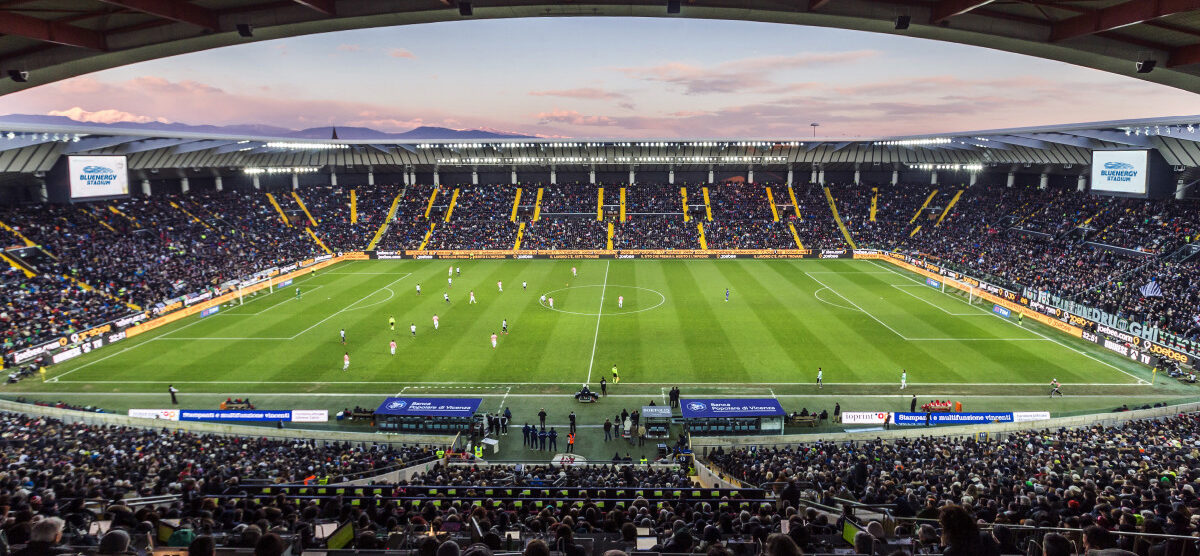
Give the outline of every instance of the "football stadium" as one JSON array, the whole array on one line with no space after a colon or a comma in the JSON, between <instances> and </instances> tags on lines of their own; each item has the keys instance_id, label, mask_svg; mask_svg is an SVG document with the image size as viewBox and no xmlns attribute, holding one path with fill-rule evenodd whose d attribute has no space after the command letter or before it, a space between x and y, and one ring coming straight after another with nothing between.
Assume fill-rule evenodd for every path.
<instances>
[{"instance_id":1,"label":"football stadium","mask_svg":"<svg viewBox=\"0 0 1200 556\"><path fill-rule=\"evenodd\" d=\"M560 136L422 128L424 137L329 125L293 133L282 128L193 126L75 114L0 118L0 329L5 380L0 397L0 554L201 555L628 556L632 554L734 556L975 554L1184 556L1200 554L1200 187L1200 114L942 131L932 120L918 133L823 136L818 122L752 137ZM85 75L208 51L218 59L236 45L311 35L479 19L599 16L742 20L908 36L1017 53L1195 93L1200 90L1200 5L1163 2L812 1L800 4L623 1L595 3L192 0L171 1L0 1L0 103L66 83L96 99L107 93ZM174 103L209 94L193 81ZM588 101L626 96L572 88Z\"/></svg>"}]
</instances>

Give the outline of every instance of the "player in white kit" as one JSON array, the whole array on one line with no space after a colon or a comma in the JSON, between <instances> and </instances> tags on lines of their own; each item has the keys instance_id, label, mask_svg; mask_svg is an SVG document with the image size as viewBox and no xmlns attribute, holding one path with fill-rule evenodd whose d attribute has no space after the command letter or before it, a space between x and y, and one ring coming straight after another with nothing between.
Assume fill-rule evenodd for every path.
<instances>
[{"instance_id":1,"label":"player in white kit","mask_svg":"<svg viewBox=\"0 0 1200 556\"><path fill-rule=\"evenodd\" d=\"M497 340L498 342L497 336L494 332L490 338L493 349L497 348Z\"/></svg>"},{"instance_id":2,"label":"player in white kit","mask_svg":"<svg viewBox=\"0 0 1200 556\"><path fill-rule=\"evenodd\" d=\"M577 271L576 267L572 267L572 269L571 269L573 277L577 277Z\"/></svg>"},{"instance_id":3,"label":"player in white kit","mask_svg":"<svg viewBox=\"0 0 1200 556\"><path fill-rule=\"evenodd\" d=\"M346 341L346 334L344 328L340 330L340 336L342 345L345 345Z\"/></svg>"},{"instance_id":4,"label":"player in white kit","mask_svg":"<svg viewBox=\"0 0 1200 556\"><path fill-rule=\"evenodd\" d=\"M473 304L477 303L473 290L471 292L470 290L469 304Z\"/></svg>"},{"instance_id":5,"label":"player in white kit","mask_svg":"<svg viewBox=\"0 0 1200 556\"><path fill-rule=\"evenodd\" d=\"M435 330L438 330L439 326L439 317L435 314L432 318L432 320Z\"/></svg>"},{"instance_id":6,"label":"player in white kit","mask_svg":"<svg viewBox=\"0 0 1200 556\"><path fill-rule=\"evenodd\" d=\"M497 283L498 289L499 292L503 292L503 288L502 281L498 281Z\"/></svg>"},{"instance_id":7,"label":"player in white kit","mask_svg":"<svg viewBox=\"0 0 1200 556\"><path fill-rule=\"evenodd\" d=\"M395 356L396 350L396 344L395 339L391 340L389 344L390 350L391 355Z\"/></svg>"},{"instance_id":8,"label":"player in white kit","mask_svg":"<svg viewBox=\"0 0 1200 556\"><path fill-rule=\"evenodd\" d=\"M523 291L527 289L527 283L526 281L522 281L522 285Z\"/></svg>"},{"instance_id":9,"label":"player in white kit","mask_svg":"<svg viewBox=\"0 0 1200 556\"><path fill-rule=\"evenodd\" d=\"M416 293L417 295L421 295L421 287L419 283L417 284L416 285Z\"/></svg>"},{"instance_id":10,"label":"player in white kit","mask_svg":"<svg viewBox=\"0 0 1200 556\"><path fill-rule=\"evenodd\" d=\"M443 296L446 303L450 303L450 301L447 293L444 292Z\"/></svg>"},{"instance_id":11,"label":"player in white kit","mask_svg":"<svg viewBox=\"0 0 1200 556\"><path fill-rule=\"evenodd\" d=\"M506 335L508 334L507 320L506 319L502 319L502 333Z\"/></svg>"},{"instance_id":12,"label":"player in white kit","mask_svg":"<svg viewBox=\"0 0 1200 556\"><path fill-rule=\"evenodd\" d=\"M347 351L344 355L343 362L343 371L348 371L348 370L350 363L350 359Z\"/></svg>"},{"instance_id":13,"label":"player in white kit","mask_svg":"<svg viewBox=\"0 0 1200 556\"><path fill-rule=\"evenodd\" d=\"M623 296L619 296L618 299L618 306L619 308L623 308Z\"/></svg>"},{"instance_id":14,"label":"player in white kit","mask_svg":"<svg viewBox=\"0 0 1200 556\"><path fill-rule=\"evenodd\" d=\"M907 378L907 371L902 369L901 382L901 389L905 389L906 388Z\"/></svg>"},{"instance_id":15,"label":"player in white kit","mask_svg":"<svg viewBox=\"0 0 1200 556\"><path fill-rule=\"evenodd\" d=\"M411 337L415 338L417 329L414 322L413 324L410 324Z\"/></svg>"},{"instance_id":16,"label":"player in white kit","mask_svg":"<svg viewBox=\"0 0 1200 556\"><path fill-rule=\"evenodd\" d=\"M453 279L452 278L448 278L448 287L452 287L453 281Z\"/></svg>"}]
</instances>

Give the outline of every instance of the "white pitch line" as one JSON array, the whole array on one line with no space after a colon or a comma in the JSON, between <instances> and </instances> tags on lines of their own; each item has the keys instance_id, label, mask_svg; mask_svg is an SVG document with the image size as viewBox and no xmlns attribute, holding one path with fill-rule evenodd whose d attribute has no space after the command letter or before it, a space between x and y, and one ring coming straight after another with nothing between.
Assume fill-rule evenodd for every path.
<instances>
[{"instance_id":1,"label":"white pitch line","mask_svg":"<svg viewBox=\"0 0 1200 556\"><path fill-rule=\"evenodd\" d=\"M410 386L414 389L438 389L471 388L475 385L485 384L494 385L496 389L508 386L578 386L578 382L518 382L496 383L477 382L465 383L397 381L230 381L226 380L212 381L196 381L172 380L177 384L289 384L322 385L351 384L355 385L420 384L437 385L435 386ZM761 389L766 386L814 386L813 382L788 382L784 383L756 382L751 386L739 383L655 382L622 382L621 386L643 386L652 387L664 385L681 386L694 386L698 388L721 389ZM928 383L908 382L909 386L940 386L963 387L996 386L1047 386L1044 382L1002 383L988 383L940 382ZM63 384L160 384L169 380L164 379L145 381L62 381ZM896 381L890 382L825 382L824 385L869 386L887 385L895 387ZM1136 386L1130 383L1098 383L1082 382L1069 384L1076 386ZM646 397L644 393L638 397Z\"/></svg>"},{"instance_id":2,"label":"white pitch line","mask_svg":"<svg viewBox=\"0 0 1200 556\"><path fill-rule=\"evenodd\" d=\"M842 305L823 299L819 294L822 291L828 290L828 288L819 288L813 292L814 297L818 300L829 305L848 310L854 311L859 310L853 307L849 307Z\"/></svg>"},{"instance_id":3,"label":"white pitch line","mask_svg":"<svg viewBox=\"0 0 1200 556\"><path fill-rule=\"evenodd\" d=\"M359 303L369 298L379 292L390 288L388 287L408 277L412 273L408 273L363 297L338 311L314 324L289 338L294 339L306 333L316 327L346 311L351 309Z\"/></svg>"},{"instance_id":4,"label":"white pitch line","mask_svg":"<svg viewBox=\"0 0 1200 556\"><path fill-rule=\"evenodd\" d=\"M583 385L589 384L593 369L596 349L598 341L598 337L599 329L603 312L605 295L607 282L607 277L611 261L606 261L606 268L602 288L600 303L600 307L598 311L593 343L587 378Z\"/></svg>"},{"instance_id":5,"label":"white pitch line","mask_svg":"<svg viewBox=\"0 0 1200 556\"><path fill-rule=\"evenodd\" d=\"M911 292L907 291L908 288L924 287L929 290L928 286L924 286L916 284L891 284L892 287L912 297L917 300L927 304L939 310L948 315L955 316L987 316L975 312L967 313L958 313L952 312L938 305Z\"/></svg>"},{"instance_id":6,"label":"white pitch line","mask_svg":"<svg viewBox=\"0 0 1200 556\"><path fill-rule=\"evenodd\" d=\"M820 284L825 288L829 290L839 297L849 303L857 309L871 318L904 340L911 340L894 329L875 316L868 312L848 298L815 277L810 273L806 271L804 274L814 281Z\"/></svg>"},{"instance_id":7,"label":"white pitch line","mask_svg":"<svg viewBox=\"0 0 1200 556\"><path fill-rule=\"evenodd\" d=\"M65 396L76 395L80 396L135 397L161 397L165 395L161 392L97 392L28 391L19 393L25 396ZM385 393L326 393L293 392L289 393L252 393L254 398L287 397L324 397L328 398L347 397L387 397ZM1075 394L1073 398L1109 398L1166 400L1189 397L1185 395L1168 396L1148 394L1134 395L1112 394ZM847 394L778 394L776 398L832 398L847 399ZM855 394L853 398L911 399L911 394ZM481 398L500 398L505 399L506 395L497 393L479 394L452 394L439 394L443 397ZM247 396L246 391L229 393L211 392L186 392L191 396L211 396L216 397ZM980 398L1015 397L1013 394L982 394L954 395L959 399ZM646 399L644 394L610 394L607 398L633 398ZM508 394L512 398L546 398L547 394ZM759 398L762 394L723 394L727 398ZM567 397L571 394L561 394L557 397ZM177 381L173 384L187 384Z\"/></svg>"},{"instance_id":8,"label":"white pitch line","mask_svg":"<svg viewBox=\"0 0 1200 556\"><path fill-rule=\"evenodd\" d=\"M994 316L1004 322L1020 329L1039 336L1044 339L1055 343L1067 349L1077 353L1133 378L1137 381L1136 385L1150 385L1150 383L1112 364L1097 358L1089 354L1032 329L1028 329L1015 323L1008 319L981 308L973 306L968 302L949 294L945 294L989 315ZM881 265L876 261L870 261L874 264L901 276L919 283L916 279L900 273Z\"/></svg>"},{"instance_id":9,"label":"white pitch line","mask_svg":"<svg viewBox=\"0 0 1200 556\"><path fill-rule=\"evenodd\" d=\"M226 313L226 315L236 316L241 315L260 315L268 311L278 307L290 301L293 301L302 298L293 296L281 302L254 313ZM313 287L309 290L310 292L321 288L324 285L318 285Z\"/></svg>"},{"instance_id":10,"label":"white pitch line","mask_svg":"<svg viewBox=\"0 0 1200 556\"><path fill-rule=\"evenodd\" d=\"M503 395L500 402L497 412L503 409L506 402L508 398L511 393L512 387L510 386ZM522 394L517 396L523 396Z\"/></svg>"}]
</instances>

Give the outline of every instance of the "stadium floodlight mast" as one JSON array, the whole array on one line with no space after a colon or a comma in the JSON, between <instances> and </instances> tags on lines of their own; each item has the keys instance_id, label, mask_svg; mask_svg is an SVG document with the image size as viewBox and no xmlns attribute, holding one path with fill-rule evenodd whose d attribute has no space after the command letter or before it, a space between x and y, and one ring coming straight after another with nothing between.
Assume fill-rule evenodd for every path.
<instances>
[{"instance_id":1,"label":"stadium floodlight mast","mask_svg":"<svg viewBox=\"0 0 1200 556\"><path fill-rule=\"evenodd\" d=\"M816 136L817 128L821 124L814 122L809 124L813 129L813 137L815 138Z\"/></svg>"}]
</instances>

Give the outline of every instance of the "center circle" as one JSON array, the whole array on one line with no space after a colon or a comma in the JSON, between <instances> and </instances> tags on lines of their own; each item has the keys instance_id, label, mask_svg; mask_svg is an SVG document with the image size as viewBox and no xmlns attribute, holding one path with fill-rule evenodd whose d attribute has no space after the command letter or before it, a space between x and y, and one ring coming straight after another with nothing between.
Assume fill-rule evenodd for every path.
<instances>
[{"instance_id":1,"label":"center circle","mask_svg":"<svg viewBox=\"0 0 1200 556\"><path fill-rule=\"evenodd\" d=\"M604 307L602 312L582 312L549 307L548 302L539 300L539 304L544 308L558 312L569 314L585 316L611 316L633 314L656 309L665 303L666 298L661 292L648 288L635 286L613 285L592 285L572 286L561 288L546 292L543 295L550 299L556 293L568 290L590 288L604 288ZM651 306L633 310L626 308L616 308L617 302L617 297L621 295L620 290L630 289L648 292L658 297L658 302ZM594 302L590 302L590 306L595 306ZM610 305L613 309L609 310Z\"/></svg>"}]
</instances>

